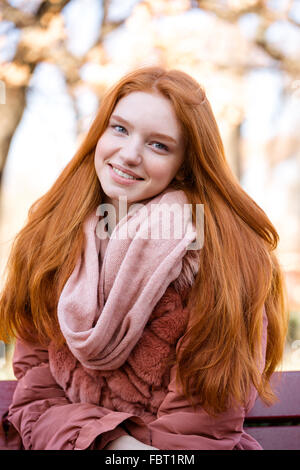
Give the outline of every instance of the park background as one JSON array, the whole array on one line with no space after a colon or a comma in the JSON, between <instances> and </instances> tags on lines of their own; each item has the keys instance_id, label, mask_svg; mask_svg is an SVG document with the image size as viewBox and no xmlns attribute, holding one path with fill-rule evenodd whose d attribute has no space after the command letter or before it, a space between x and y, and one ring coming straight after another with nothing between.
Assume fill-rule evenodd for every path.
<instances>
[{"instance_id":1,"label":"park background","mask_svg":"<svg viewBox=\"0 0 300 470\"><path fill-rule=\"evenodd\" d=\"M300 0L294 0L98 0L0 0L0 288L4 279L6 262L13 238L26 221L28 209L34 201L46 192L73 156L95 115L104 92L125 73L136 67L154 64L182 70L190 74L204 86L219 125L229 163L241 185L266 213L279 232L280 242L276 251L286 279L290 314L289 329L282 370L300 370L300 44ZM14 379L11 364L13 345L0 345L0 380Z\"/></svg>"}]
</instances>

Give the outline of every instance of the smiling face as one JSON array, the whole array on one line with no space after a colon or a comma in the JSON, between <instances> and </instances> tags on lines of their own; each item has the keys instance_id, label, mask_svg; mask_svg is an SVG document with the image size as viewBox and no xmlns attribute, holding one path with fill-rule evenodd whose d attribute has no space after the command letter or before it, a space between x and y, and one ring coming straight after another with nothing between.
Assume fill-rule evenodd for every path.
<instances>
[{"instance_id":1,"label":"smiling face","mask_svg":"<svg viewBox=\"0 0 300 470\"><path fill-rule=\"evenodd\" d=\"M152 198L164 190L170 183L178 171L183 162L184 157L183 140L182 132L171 102L160 93L133 92L119 100L113 111L107 128L98 141L95 152L95 170L106 197L104 202L113 204L118 210L119 196L127 196L128 208L131 204ZM127 170L142 179L127 179L123 177L112 168L116 165L119 169Z\"/></svg>"}]
</instances>

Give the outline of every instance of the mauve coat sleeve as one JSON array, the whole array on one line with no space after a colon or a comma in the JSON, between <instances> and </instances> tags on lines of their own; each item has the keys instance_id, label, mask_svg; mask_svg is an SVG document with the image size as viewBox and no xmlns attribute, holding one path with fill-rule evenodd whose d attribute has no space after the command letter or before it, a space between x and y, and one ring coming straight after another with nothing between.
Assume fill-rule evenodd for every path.
<instances>
[{"instance_id":1,"label":"mauve coat sleeve","mask_svg":"<svg viewBox=\"0 0 300 470\"><path fill-rule=\"evenodd\" d=\"M175 386L176 364L171 371L171 378L168 392L158 411L157 419L149 425L151 433L151 445L160 449L169 450L231 450L235 449L244 450L261 450L262 448L258 442L251 436L244 431L243 426L244 420L246 415L254 405L257 396L257 392L253 385L246 407L237 407L235 410L231 409L215 417L211 416L200 407L195 411L178 391ZM267 335L267 317L264 308L262 341L263 361L261 370L263 370L265 358Z\"/></svg>"},{"instance_id":2,"label":"mauve coat sleeve","mask_svg":"<svg viewBox=\"0 0 300 470\"><path fill-rule=\"evenodd\" d=\"M14 373L18 381L8 415L9 422L13 425L20 435L25 450L82 450L90 448L102 449L111 441L126 433L124 429L119 425L132 415L121 412L115 412L96 405L84 403L71 403L67 398L63 390L56 382L51 374L48 359L48 350L18 340L15 347L13 363Z\"/></svg>"}]
</instances>

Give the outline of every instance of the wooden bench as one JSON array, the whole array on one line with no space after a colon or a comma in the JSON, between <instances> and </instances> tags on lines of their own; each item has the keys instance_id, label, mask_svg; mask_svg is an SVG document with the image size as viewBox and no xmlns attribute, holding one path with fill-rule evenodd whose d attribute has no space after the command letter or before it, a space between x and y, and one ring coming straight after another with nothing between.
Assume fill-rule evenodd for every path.
<instances>
[{"instance_id":1,"label":"wooden bench","mask_svg":"<svg viewBox=\"0 0 300 470\"><path fill-rule=\"evenodd\" d=\"M272 386L279 399L272 407L267 407L257 398L255 405L246 418L244 425L246 432L251 435L260 443L264 450L300 450L300 371L288 371L290 372L274 373L272 379ZM12 399L13 394L17 381L0 381L0 417L7 410ZM8 449L5 443L4 429L0 429L0 449Z\"/></svg>"},{"instance_id":2,"label":"wooden bench","mask_svg":"<svg viewBox=\"0 0 300 470\"><path fill-rule=\"evenodd\" d=\"M246 432L254 437L261 445L266 450L300 450L300 371L286 371L279 373L274 373L271 381L272 387L278 397L278 401L270 407L266 407L258 398L254 406L246 418L244 425Z\"/></svg>"}]
</instances>

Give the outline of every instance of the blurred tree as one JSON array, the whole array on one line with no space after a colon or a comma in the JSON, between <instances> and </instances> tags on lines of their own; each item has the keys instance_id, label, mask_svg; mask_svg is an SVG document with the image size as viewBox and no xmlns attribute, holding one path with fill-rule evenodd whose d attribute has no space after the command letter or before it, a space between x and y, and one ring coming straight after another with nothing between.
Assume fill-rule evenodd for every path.
<instances>
[{"instance_id":1,"label":"blurred tree","mask_svg":"<svg viewBox=\"0 0 300 470\"><path fill-rule=\"evenodd\" d=\"M117 3L110 0L102 0L98 5L104 9L102 23L98 36L88 52L81 57L75 56L66 45L68 37L62 15L62 11L72 0L31 0L14 2L6 0L0 0L0 20L6 24L2 37L2 43L16 29L19 33L19 40L13 57L1 64L0 77L5 86L5 105L0 107L0 185L12 137L22 117L26 104L26 94L31 77L37 65L42 62L50 62L56 64L62 71L76 112L76 87L81 84L80 71L84 64L92 62L105 65L109 60L103 47L104 38L128 20L126 16L116 20L110 20L110 4ZM228 40L225 29L225 23L235 25L247 15L253 15L258 22L251 40L253 47L259 47L272 59L274 67L279 67L290 75L292 84L300 72L300 62L272 43L268 38L268 32L273 23L286 22L299 29L299 23L291 13L294 5L293 1L281 2L280 8L272 8L272 2L261 0L229 0L225 1L205 0L150 0L137 2L136 9L128 10L133 22L143 22L143 17L148 16L148 20L180 14L192 9L199 9L210 13L223 23L223 30L218 32L219 44L213 44L213 68L220 70L228 69L231 75L241 74L258 64L251 59L252 54L242 60L238 53L238 49L244 50L241 44L234 44L235 53L230 57L225 45L224 57L217 55L223 40ZM175 42L153 37L153 47L157 53L157 62L175 65L174 62L190 64L191 71L197 64L192 43L196 48L200 46L201 33L203 41L208 31L199 32L199 36L190 38L191 49L186 48L174 55L172 61L172 50ZM232 151L232 165L239 178L242 171L238 148L239 130L244 115L240 111L230 139ZM106 84L101 86L94 84L93 90L100 98ZM233 44L228 44L227 49L232 49ZM231 36L232 41L238 37ZM144 34L140 28L139 34ZM18 7L12 5L17 3Z\"/></svg>"},{"instance_id":2,"label":"blurred tree","mask_svg":"<svg viewBox=\"0 0 300 470\"><path fill-rule=\"evenodd\" d=\"M20 33L19 40L14 55L10 60L2 62L0 70L0 79L4 84L4 91L2 101L4 105L0 107L0 185L10 145L12 138L26 108L26 95L32 75L37 65L42 62L48 62L53 63L59 67L64 75L68 91L73 100L74 107L76 108L76 100L73 93L76 86L81 80L79 75L80 69L86 61L87 57L78 58L70 52L66 44L67 36L64 26L64 22L61 13L64 8L71 0L50 0L35 2L23 1L18 8L12 6L8 0L0 0L0 21L8 22L2 35L2 42L16 28ZM103 7L104 11L102 28L99 32L99 37L95 47L101 43L104 35L119 26L121 22L111 23L106 22L109 0L103 0ZM31 3L35 3L35 11L27 12L26 8Z\"/></svg>"},{"instance_id":3,"label":"blurred tree","mask_svg":"<svg viewBox=\"0 0 300 470\"><path fill-rule=\"evenodd\" d=\"M6 0L0 0L0 21L7 22L5 30L2 34L2 43L14 29L19 32L19 40L13 57L1 64L0 77L5 86L5 106L0 107L0 185L12 137L22 117L26 104L26 94L31 77L37 65L42 62L50 62L56 64L62 71L76 112L76 88L82 82L80 71L84 64L92 62L105 65L109 60L103 47L104 38L127 21L127 17L111 21L109 12L113 0L104 0L98 4L103 10L103 17L98 36L88 52L81 57L75 56L66 45L68 37L62 15L62 11L72 0L44 0L10 2ZM253 46L261 48L273 61L273 66L283 69L291 76L293 82L300 72L300 61L290 56L271 42L268 38L268 32L271 26L279 21L287 22L293 26L299 28L299 23L291 13L294 1L283 2L280 8L272 9L272 2L261 0L229 0L225 1L205 0L149 0L139 2L135 9L128 10L136 25L148 16L148 20L180 14L192 9L199 9L210 13L224 23L235 25L247 15L253 15L258 22L251 41ZM217 70L229 69L231 74L243 74L246 70L257 65L251 58L245 57L242 61L237 50L244 51L242 44L234 44L235 53L228 57L228 49L232 48L233 44L223 45L224 58L217 55L223 40L229 40L223 24L223 30L218 32L219 44L213 44L213 67ZM174 55L172 61L172 50L175 42L153 37L153 46L157 53L156 58L158 62L175 65L174 62L190 64L191 71L197 63L192 45L190 51L186 48ZM239 178L242 171L238 147L240 125L244 114L240 112L230 139L232 151L232 165ZM192 34L189 40L199 47L201 35L205 42L206 30L194 38ZM100 98L106 84L101 87L94 84L94 91ZM142 28L138 33L143 34ZM237 35L230 38L237 39ZM11 6L17 3L18 7Z\"/></svg>"}]
</instances>

